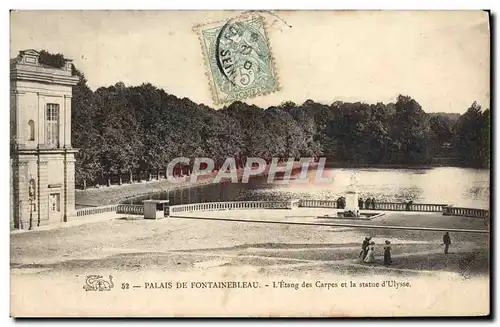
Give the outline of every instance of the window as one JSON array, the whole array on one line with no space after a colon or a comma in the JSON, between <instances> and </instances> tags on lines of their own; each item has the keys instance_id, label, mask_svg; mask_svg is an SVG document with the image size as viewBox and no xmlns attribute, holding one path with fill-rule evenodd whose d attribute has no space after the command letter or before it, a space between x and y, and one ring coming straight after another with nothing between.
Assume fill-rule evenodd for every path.
<instances>
[{"instance_id":1,"label":"window","mask_svg":"<svg viewBox=\"0 0 500 327\"><path fill-rule=\"evenodd\" d=\"M48 103L46 107L46 143L55 147L59 146L59 104L52 104Z\"/></svg>"},{"instance_id":2,"label":"window","mask_svg":"<svg viewBox=\"0 0 500 327\"><path fill-rule=\"evenodd\" d=\"M29 141L35 141L35 124L33 120L29 120L28 124L29 128Z\"/></svg>"}]
</instances>

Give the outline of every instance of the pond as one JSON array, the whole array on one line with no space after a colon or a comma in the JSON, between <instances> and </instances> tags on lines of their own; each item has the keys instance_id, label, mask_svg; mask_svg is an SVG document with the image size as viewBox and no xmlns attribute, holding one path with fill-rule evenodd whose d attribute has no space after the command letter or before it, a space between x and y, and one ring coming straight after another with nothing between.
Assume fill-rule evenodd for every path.
<instances>
[{"instance_id":1,"label":"pond","mask_svg":"<svg viewBox=\"0 0 500 327\"><path fill-rule=\"evenodd\" d=\"M185 189L142 196L127 201L126 203L140 203L145 199L169 199L171 205L204 202L258 200L310 199L327 200L334 200L343 195L351 183L352 176L356 175L356 186L361 198L375 197L378 202L402 202L411 200L415 203L452 204L457 206L489 209L490 170L481 169L462 168L452 167L440 167L424 169L338 168L325 169L322 175L332 177L332 182L327 184L310 183L306 184L273 184L267 183L266 177L258 177L253 179L247 184L225 182L226 183L195 186ZM316 171L309 171L309 177L314 177Z\"/></svg>"}]
</instances>

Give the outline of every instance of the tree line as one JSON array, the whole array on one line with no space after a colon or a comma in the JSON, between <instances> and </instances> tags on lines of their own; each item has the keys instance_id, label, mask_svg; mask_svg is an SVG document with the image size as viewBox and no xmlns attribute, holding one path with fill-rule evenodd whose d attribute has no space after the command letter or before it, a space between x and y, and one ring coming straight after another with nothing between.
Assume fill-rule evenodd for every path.
<instances>
[{"instance_id":1,"label":"tree line","mask_svg":"<svg viewBox=\"0 0 500 327\"><path fill-rule=\"evenodd\" d=\"M152 85L126 86L120 82L108 87L101 87L94 91L89 88L83 73L73 67L73 73L81 78L73 89L72 108L72 145L80 149L76 163L76 183L84 181L96 183L112 175L133 174L137 175L164 170L169 162L176 157L189 157L193 163L195 157L213 158L217 169L228 156L235 156L238 166L244 166L246 157L254 156L268 159L278 157L284 160L291 158L326 156L330 163L346 166L357 165L428 165L439 164L483 168L488 168L490 163L490 109L483 110L475 101L463 114L434 113L428 114L414 98L400 94L394 102L370 104L359 102L354 103L338 101L328 105L308 100L302 104L287 102L267 108L262 108L242 102L235 102L218 110L194 102L187 98L179 98ZM39 62L60 68L64 62L63 54L50 54L42 49Z\"/></svg>"}]
</instances>

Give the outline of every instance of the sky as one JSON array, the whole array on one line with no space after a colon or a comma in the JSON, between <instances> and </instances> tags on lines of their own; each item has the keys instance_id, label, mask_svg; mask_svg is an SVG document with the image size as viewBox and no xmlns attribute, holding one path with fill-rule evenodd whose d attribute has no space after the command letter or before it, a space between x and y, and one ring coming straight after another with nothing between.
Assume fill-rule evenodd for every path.
<instances>
[{"instance_id":1,"label":"sky","mask_svg":"<svg viewBox=\"0 0 500 327\"><path fill-rule=\"evenodd\" d=\"M267 33L280 85L280 91L244 101L266 108L289 100L299 104L309 99L326 104L336 101L391 102L401 93L416 98L426 112L450 112L463 113L475 100L484 108L490 108L490 36L487 12L476 11L280 11L260 14L266 19ZM212 100L199 38L193 27L197 25L221 21L237 16L240 12L228 11L12 11L11 16L11 59L24 49L44 49L53 53L62 53L73 60L76 67L84 73L92 89L121 82L128 86L149 83L179 97L188 97L196 102L220 109Z\"/></svg>"}]
</instances>

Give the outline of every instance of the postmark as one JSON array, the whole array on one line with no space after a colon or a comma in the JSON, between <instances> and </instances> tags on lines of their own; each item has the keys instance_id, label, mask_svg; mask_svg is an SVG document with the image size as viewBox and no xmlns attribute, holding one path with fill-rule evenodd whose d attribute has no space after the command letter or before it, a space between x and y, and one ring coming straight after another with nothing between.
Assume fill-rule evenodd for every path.
<instances>
[{"instance_id":1,"label":"postmark","mask_svg":"<svg viewBox=\"0 0 500 327\"><path fill-rule=\"evenodd\" d=\"M223 104L267 94L279 90L279 85L272 55L270 43L267 37L264 18L259 15L243 15L229 20L195 27L195 29L199 36L214 104Z\"/></svg>"}]
</instances>

